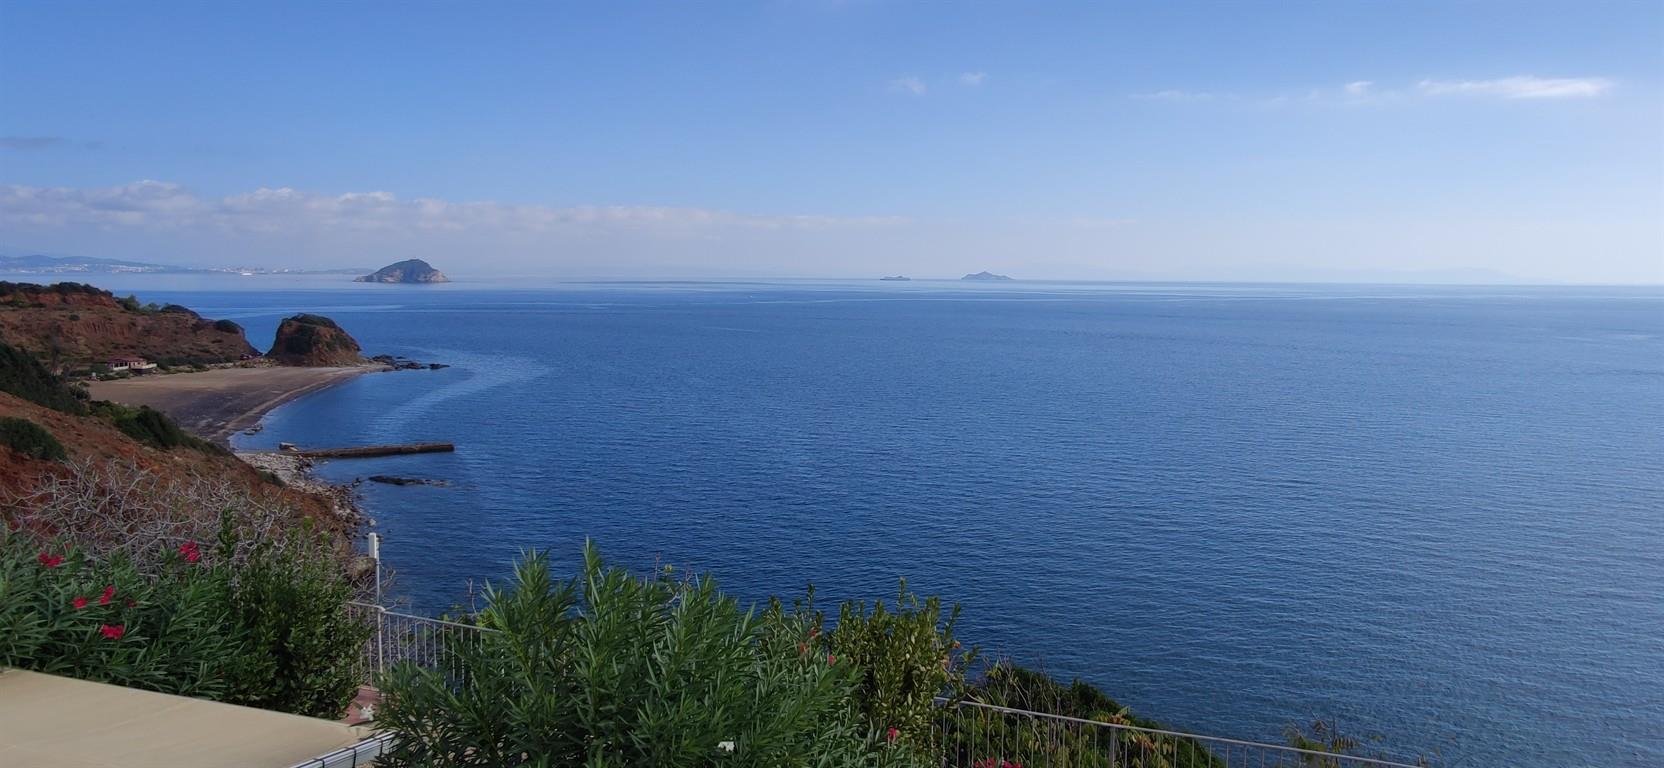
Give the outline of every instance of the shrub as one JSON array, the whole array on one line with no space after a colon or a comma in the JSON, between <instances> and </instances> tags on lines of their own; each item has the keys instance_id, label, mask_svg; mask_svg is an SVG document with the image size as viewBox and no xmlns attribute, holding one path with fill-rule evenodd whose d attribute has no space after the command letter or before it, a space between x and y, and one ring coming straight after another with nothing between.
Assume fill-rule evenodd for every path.
<instances>
[{"instance_id":1,"label":"shrub","mask_svg":"<svg viewBox=\"0 0 1664 768\"><path fill-rule=\"evenodd\" d=\"M123 553L100 559L62 542L19 533L0 533L0 665L333 719L341 715L360 683L356 664L371 630L346 612L352 589L320 541L288 547L260 546L247 558L232 557L243 544L230 535L210 552L189 541L149 555L154 568L142 569Z\"/></svg>"},{"instance_id":2,"label":"shrub","mask_svg":"<svg viewBox=\"0 0 1664 768\"><path fill-rule=\"evenodd\" d=\"M81 414L85 412L85 408L76 392L60 377L54 375L32 355L18 348L0 342L0 390L36 404L70 414Z\"/></svg>"},{"instance_id":3,"label":"shrub","mask_svg":"<svg viewBox=\"0 0 1664 768\"><path fill-rule=\"evenodd\" d=\"M240 663L228 673L231 689L227 699L235 703L329 719L340 717L361 683L357 662L370 635L370 628L347 611L354 592L344 573L329 555L327 542L316 540L283 551L260 545L238 570L229 595L230 618L246 644Z\"/></svg>"},{"instance_id":4,"label":"shrub","mask_svg":"<svg viewBox=\"0 0 1664 768\"><path fill-rule=\"evenodd\" d=\"M231 320L223 319L214 322L213 326L216 330L227 333L236 333L240 334L244 332L243 327Z\"/></svg>"},{"instance_id":5,"label":"shrub","mask_svg":"<svg viewBox=\"0 0 1664 768\"><path fill-rule=\"evenodd\" d=\"M848 659L857 670L856 706L868 725L875 730L897 729L899 741L930 751L932 724L942 711L935 701L939 696L956 697L963 691L966 669L975 651L964 651L952 635L960 609L956 606L944 617L940 599L934 596L921 600L901 583L894 606L875 601L870 610L864 602L846 602L841 606L837 624L830 637L830 648L841 659Z\"/></svg>"},{"instance_id":6,"label":"shrub","mask_svg":"<svg viewBox=\"0 0 1664 768\"><path fill-rule=\"evenodd\" d=\"M909 753L888 747L861 722L851 703L855 678L850 664L812 649L802 621L775 610L760 616L720 593L709 578L675 580L664 574L640 579L604 565L593 547L587 547L581 579L555 582L543 554L529 554L517 565L510 589L487 589L488 606L478 620L491 631L463 647L453 670L424 670L401 664L381 681L385 701L378 723L398 736L392 752L378 760L390 766L577 765L666 766L901 765Z\"/></svg>"},{"instance_id":7,"label":"shrub","mask_svg":"<svg viewBox=\"0 0 1664 768\"><path fill-rule=\"evenodd\" d=\"M42 460L57 461L67 458L66 450L62 445L49 431L37 424L26 419L14 417L0 417L0 444L26 457Z\"/></svg>"},{"instance_id":8,"label":"shrub","mask_svg":"<svg viewBox=\"0 0 1664 768\"><path fill-rule=\"evenodd\" d=\"M1226 764L1195 739L1125 730L1110 733L1089 726L1059 729L1042 720L1013 717L970 706L954 709L943 723L943 749L952 765L986 764L1063 765L1090 767L1121 765L1154 768L1212 768ZM1113 725L1165 730L1163 724L1139 717L1095 687L1077 680L1065 685L1043 673L1004 661L993 664L966 692L966 699L998 706L1065 716Z\"/></svg>"},{"instance_id":9,"label":"shrub","mask_svg":"<svg viewBox=\"0 0 1664 768\"><path fill-rule=\"evenodd\" d=\"M129 437L149 446L165 450L177 447L187 447L204 453L223 454L227 451L216 444L203 440L183 431L179 426L163 413L146 406L135 408L107 401L95 401L92 405L92 412L108 421Z\"/></svg>"},{"instance_id":10,"label":"shrub","mask_svg":"<svg viewBox=\"0 0 1664 768\"><path fill-rule=\"evenodd\" d=\"M262 545L287 551L290 547L309 550L309 556L329 557L345 572L347 549L320 550L288 533L303 522L302 511L284 497L273 494L251 495L246 488L219 475L201 475L188 471L161 475L126 461L71 460L60 471L41 476L32 487L16 492L0 488L0 516L9 516L27 530L53 535L94 559L125 558L146 574L160 573L170 552L185 541L235 542L231 552L214 551L214 556L239 567Z\"/></svg>"},{"instance_id":11,"label":"shrub","mask_svg":"<svg viewBox=\"0 0 1664 768\"><path fill-rule=\"evenodd\" d=\"M242 650L236 631L226 622L226 569L172 557L164 573L146 577L122 557L99 562L70 547L21 534L0 533L0 668L8 666L162 692L218 699L228 690L220 671L234 665Z\"/></svg>"}]
</instances>

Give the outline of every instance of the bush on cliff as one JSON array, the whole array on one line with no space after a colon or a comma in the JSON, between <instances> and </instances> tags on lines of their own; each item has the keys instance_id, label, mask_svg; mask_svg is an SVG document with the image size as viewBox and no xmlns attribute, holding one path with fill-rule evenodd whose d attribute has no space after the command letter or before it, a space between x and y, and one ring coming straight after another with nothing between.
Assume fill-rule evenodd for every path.
<instances>
[{"instance_id":1,"label":"bush on cliff","mask_svg":"<svg viewBox=\"0 0 1664 768\"><path fill-rule=\"evenodd\" d=\"M26 400L64 413L77 414L85 413L82 397L61 377L54 375L31 354L0 341L0 390Z\"/></svg>"},{"instance_id":2,"label":"bush on cliff","mask_svg":"<svg viewBox=\"0 0 1664 768\"><path fill-rule=\"evenodd\" d=\"M26 419L14 417L0 417L0 444L26 457L41 460L56 461L65 459L67 455L65 448L49 431L37 424Z\"/></svg>"},{"instance_id":3,"label":"bush on cliff","mask_svg":"<svg viewBox=\"0 0 1664 768\"><path fill-rule=\"evenodd\" d=\"M164 450L183 446L206 453L226 453L225 449L187 433L163 413L145 406L136 408L107 401L96 401L92 403L92 413L105 419L131 438L152 447Z\"/></svg>"}]
</instances>

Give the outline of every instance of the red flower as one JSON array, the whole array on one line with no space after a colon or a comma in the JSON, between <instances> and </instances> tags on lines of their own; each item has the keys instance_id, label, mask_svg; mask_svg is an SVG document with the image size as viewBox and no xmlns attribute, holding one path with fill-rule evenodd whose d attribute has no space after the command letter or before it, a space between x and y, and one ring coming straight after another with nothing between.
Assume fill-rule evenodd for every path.
<instances>
[{"instance_id":1,"label":"red flower","mask_svg":"<svg viewBox=\"0 0 1664 768\"><path fill-rule=\"evenodd\" d=\"M37 557L38 562L42 565L48 568L54 568L60 565L64 560L63 556L51 554L46 552L41 552Z\"/></svg>"},{"instance_id":2,"label":"red flower","mask_svg":"<svg viewBox=\"0 0 1664 768\"><path fill-rule=\"evenodd\" d=\"M101 632L105 638L112 640L118 640L124 635L125 629L125 624L111 625L106 624L101 626Z\"/></svg>"},{"instance_id":3,"label":"red flower","mask_svg":"<svg viewBox=\"0 0 1664 768\"><path fill-rule=\"evenodd\" d=\"M827 661L829 665L834 665L836 662L836 656L828 654Z\"/></svg>"},{"instance_id":4,"label":"red flower","mask_svg":"<svg viewBox=\"0 0 1664 768\"><path fill-rule=\"evenodd\" d=\"M114 597L115 589L112 584L105 588L99 600L99 605L108 605Z\"/></svg>"},{"instance_id":5,"label":"red flower","mask_svg":"<svg viewBox=\"0 0 1664 768\"><path fill-rule=\"evenodd\" d=\"M87 598L79 596L76 596L72 601L73 608L78 610L86 607L89 602Z\"/></svg>"},{"instance_id":6,"label":"red flower","mask_svg":"<svg viewBox=\"0 0 1664 768\"><path fill-rule=\"evenodd\" d=\"M188 541L180 546L178 550L180 555L189 563L195 563L199 561L201 557L201 553L196 543Z\"/></svg>"},{"instance_id":7,"label":"red flower","mask_svg":"<svg viewBox=\"0 0 1664 768\"><path fill-rule=\"evenodd\" d=\"M886 741L889 743L894 743L897 739L899 735L899 730L894 727L889 727L886 733Z\"/></svg>"}]
</instances>

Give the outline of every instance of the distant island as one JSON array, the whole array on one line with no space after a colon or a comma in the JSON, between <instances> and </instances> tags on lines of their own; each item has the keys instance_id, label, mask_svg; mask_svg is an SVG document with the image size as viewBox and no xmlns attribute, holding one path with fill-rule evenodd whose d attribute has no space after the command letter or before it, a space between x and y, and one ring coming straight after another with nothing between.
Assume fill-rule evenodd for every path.
<instances>
[{"instance_id":1,"label":"distant island","mask_svg":"<svg viewBox=\"0 0 1664 768\"><path fill-rule=\"evenodd\" d=\"M1014 279L1005 275L995 274L987 271L984 271L972 274L968 274L960 279L970 281L1009 281Z\"/></svg>"},{"instance_id":2,"label":"distant island","mask_svg":"<svg viewBox=\"0 0 1664 768\"><path fill-rule=\"evenodd\" d=\"M394 283L419 284L451 282L446 276L421 259L409 259L391 264L372 273L355 278L355 282Z\"/></svg>"},{"instance_id":3,"label":"distant island","mask_svg":"<svg viewBox=\"0 0 1664 768\"><path fill-rule=\"evenodd\" d=\"M310 274L361 274L364 270L360 268L317 270L251 267L191 267L101 258L34 255L19 256L0 256L0 273L22 275L95 274L231 274L247 276L258 275Z\"/></svg>"},{"instance_id":4,"label":"distant island","mask_svg":"<svg viewBox=\"0 0 1664 768\"><path fill-rule=\"evenodd\" d=\"M880 278L881 281L911 281L910 277L899 275L894 276L885 276Z\"/></svg>"}]
</instances>

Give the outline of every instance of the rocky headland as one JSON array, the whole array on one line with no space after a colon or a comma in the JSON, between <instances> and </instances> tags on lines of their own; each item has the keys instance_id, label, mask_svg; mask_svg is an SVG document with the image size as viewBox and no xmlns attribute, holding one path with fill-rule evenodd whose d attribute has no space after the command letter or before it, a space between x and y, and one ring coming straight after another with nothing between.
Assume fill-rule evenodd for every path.
<instances>
[{"instance_id":1,"label":"rocky headland","mask_svg":"<svg viewBox=\"0 0 1664 768\"><path fill-rule=\"evenodd\" d=\"M140 358L165 366L204 365L233 362L258 355L241 326L229 320L210 320L181 305L142 304L134 297L119 298L108 291L80 283L65 282L48 285L0 282L0 337L26 351L55 372L94 369L118 358Z\"/></svg>"},{"instance_id":2,"label":"rocky headland","mask_svg":"<svg viewBox=\"0 0 1664 768\"><path fill-rule=\"evenodd\" d=\"M279 326L267 358L278 365L305 367L332 367L366 365L370 363L362 354L361 345L334 321L324 316L312 314L299 314L284 319Z\"/></svg>"}]
</instances>

